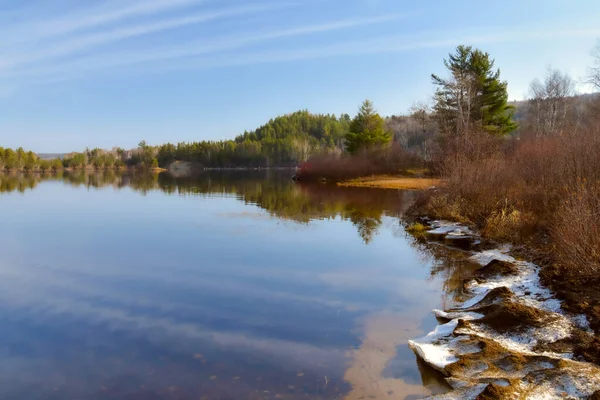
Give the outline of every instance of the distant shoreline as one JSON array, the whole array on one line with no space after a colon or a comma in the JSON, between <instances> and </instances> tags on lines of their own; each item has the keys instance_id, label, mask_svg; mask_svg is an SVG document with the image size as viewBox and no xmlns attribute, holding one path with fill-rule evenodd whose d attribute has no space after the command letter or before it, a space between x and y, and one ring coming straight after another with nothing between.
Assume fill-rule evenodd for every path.
<instances>
[{"instance_id":1,"label":"distant shoreline","mask_svg":"<svg viewBox=\"0 0 600 400\"><path fill-rule=\"evenodd\" d=\"M55 170L52 169L44 171L38 169L29 171L22 169L14 169L10 170L0 169L0 173L9 174L13 173L30 174L52 174L62 172L89 172L112 171L133 171L164 172L172 172L169 168L156 167L154 168L146 168L134 166L112 167L107 167L97 168L89 166L84 168L63 168ZM238 170L242 171L261 170L272 170L293 171L297 167L199 167L198 170L205 171L233 171Z\"/></svg>"}]
</instances>

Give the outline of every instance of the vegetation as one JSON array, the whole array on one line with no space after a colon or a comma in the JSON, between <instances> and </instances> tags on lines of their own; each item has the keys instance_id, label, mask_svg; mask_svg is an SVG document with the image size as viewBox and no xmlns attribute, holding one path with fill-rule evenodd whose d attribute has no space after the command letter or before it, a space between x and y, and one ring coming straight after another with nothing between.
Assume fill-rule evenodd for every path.
<instances>
[{"instance_id":1,"label":"vegetation","mask_svg":"<svg viewBox=\"0 0 600 400\"><path fill-rule=\"evenodd\" d=\"M385 121L376 112L371 101L365 100L359 110L358 114L352 121L350 125L349 130L345 137L347 142L345 144L346 150L349 154L354 154L376 148L383 148L390 143L392 136L385 125Z\"/></svg>"},{"instance_id":2,"label":"vegetation","mask_svg":"<svg viewBox=\"0 0 600 400\"><path fill-rule=\"evenodd\" d=\"M352 187L366 187L388 189L404 189L408 190L427 189L440 185L441 181L436 179L412 176L410 177L403 177L380 175L376 175L372 177L366 177L349 180L342 182L338 182L337 186Z\"/></svg>"},{"instance_id":3,"label":"vegetation","mask_svg":"<svg viewBox=\"0 0 600 400\"><path fill-rule=\"evenodd\" d=\"M392 144L392 134L384 119L380 117L369 100L365 100L361 106L357 115L351 122L348 131L345 136L345 153L337 152L324 152L310 157L308 162L302 163L296 177L303 181L319 180L323 179L337 181L378 174L397 174L407 169L422 165L422 158L412 151L406 149L398 143Z\"/></svg>"},{"instance_id":4,"label":"vegetation","mask_svg":"<svg viewBox=\"0 0 600 400\"><path fill-rule=\"evenodd\" d=\"M22 147L15 150L8 148L5 149L0 146L0 171L14 171L37 172L35 171L44 172L55 171L63 168L62 162L59 160L43 160L31 151L25 151Z\"/></svg>"},{"instance_id":5,"label":"vegetation","mask_svg":"<svg viewBox=\"0 0 600 400\"><path fill-rule=\"evenodd\" d=\"M513 122L505 119L512 111L504 106L492 108L503 111L491 131L484 112L475 119L463 117L463 107L446 107L450 92L445 85L436 94L434 111L439 133L436 138L430 166L445 181L445 185L434 192L425 193L414 211L434 217L461 221L480 229L484 236L490 239L528 245L529 257L534 257L543 265L542 276L573 311L587 314L594 329L600 333L600 301L597 296L600 285L600 175L600 96L575 97L573 80L567 75L550 68L545 79L532 81L529 101L520 105L521 127L508 137L502 134L514 130ZM464 60L468 48L460 48L446 65L450 68ZM462 75L453 73L454 81L459 81ZM472 102L465 101L466 111ZM456 136L461 140L446 140Z\"/></svg>"},{"instance_id":6,"label":"vegetation","mask_svg":"<svg viewBox=\"0 0 600 400\"><path fill-rule=\"evenodd\" d=\"M346 113L338 118L334 115L311 114L307 111L299 111L294 113L278 117L270 121L266 124L251 132L245 132L232 140L216 142L208 141L172 144L168 143L157 148L157 154L158 164L162 167L166 167L175 160L194 162L204 167L212 168L259 167L292 167L305 160L312 154L323 152L342 152L344 138L350 124L350 118Z\"/></svg>"},{"instance_id":7,"label":"vegetation","mask_svg":"<svg viewBox=\"0 0 600 400\"><path fill-rule=\"evenodd\" d=\"M354 178L375 175L386 175L384 174L396 175L416 166L421 166L423 163L421 158L398 145L394 145L385 149L376 148L370 150L366 149L354 155L348 154L335 154L327 153L316 155L310 158L308 162L302 163L296 175L299 180L306 181L330 180L336 182L349 180Z\"/></svg>"},{"instance_id":8,"label":"vegetation","mask_svg":"<svg viewBox=\"0 0 600 400\"><path fill-rule=\"evenodd\" d=\"M508 99L507 82L500 80L500 70L494 70L494 60L490 59L489 54L468 46L458 46L454 54L450 54L448 59L443 61L451 76L448 80L433 74L432 81L438 87L434 98L435 104L434 109L438 124L442 132L450 136L460 136L467 140L472 132L479 130L498 136L504 136L515 130L517 126L513 119L513 107L507 104Z\"/></svg>"}]
</instances>

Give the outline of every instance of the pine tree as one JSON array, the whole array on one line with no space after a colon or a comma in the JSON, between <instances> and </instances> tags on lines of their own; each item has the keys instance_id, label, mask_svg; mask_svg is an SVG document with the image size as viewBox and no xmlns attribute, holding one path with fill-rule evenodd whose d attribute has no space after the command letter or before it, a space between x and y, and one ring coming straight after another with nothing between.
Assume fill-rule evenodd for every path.
<instances>
[{"instance_id":1,"label":"pine tree","mask_svg":"<svg viewBox=\"0 0 600 400\"><path fill-rule=\"evenodd\" d=\"M434 97L436 117L441 130L446 133L463 136L468 140L470 135L479 129L494 135L503 136L513 131L517 126L513 119L514 107L507 104L508 100L507 81L500 81L500 69L494 70L494 60L490 59L489 54L468 46L458 46L454 54L450 54L448 60L444 60L444 64L451 74L451 79L443 79L433 73L432 78L433 83L438 86Z\"/></svg>"},{"instance_id":2,"label":"pine tree","mask_svg":"<svg viewBox=\"0 0 600 400\"><path fill-rule=\"evenodd\" d=\"M359 110L357 115L350 124L349 131L346 135L346 149L348 153L353 154L366 149L377 147L382 147L386 145L391 141L392 137L391 133L386 128L384 119L376 112L371 101L365 100Z\"/></svg>"}]
</instances>

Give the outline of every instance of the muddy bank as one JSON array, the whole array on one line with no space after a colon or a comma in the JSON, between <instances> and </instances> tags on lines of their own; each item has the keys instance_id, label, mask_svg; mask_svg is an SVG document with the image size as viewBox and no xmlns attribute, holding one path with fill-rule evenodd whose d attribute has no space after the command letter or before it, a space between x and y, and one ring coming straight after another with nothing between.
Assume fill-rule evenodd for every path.
<instances>
[{"instance_id":1,"label":"muddy bank","mask_svg":"<svg viewBox=\"0 0 600 400\"><path fill-rule=\"evenodd\" d=\"M453 390L447 394L430 397L442 399L561 398L589 398L600 392L600 367L585 360L580 352L582 343L593 344L596 339L585 315L570 313L564 310L561 303L540 281L540 269L537 265L517 259L510 254L510 247L490 248L481 242L477 234L457 224L433 221L427 224L427 228L419 234L428 241L436 241L445 246L459 245L467 251L474 268L473 276L463 282L463 294L455 305L445 310L432 310L440 322L435 330L424 337L409 341L409 345L422 360L442 373Z\"/></svg>"}]
</instances>

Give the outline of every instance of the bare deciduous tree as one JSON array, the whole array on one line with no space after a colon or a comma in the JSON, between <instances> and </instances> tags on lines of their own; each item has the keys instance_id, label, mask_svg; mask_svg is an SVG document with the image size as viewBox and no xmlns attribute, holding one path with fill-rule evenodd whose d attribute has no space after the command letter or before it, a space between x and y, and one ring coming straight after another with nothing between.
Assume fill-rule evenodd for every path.
<instances>
[{"instance_id":1,"label":"bare deciduous tree","mask_svg":"<svg viewBox=\"0 0 600 400\"><path fill-rule=\"evenodd\" d=\"M411 117L417 121L418 121L421 130L423 134L425 134L430 121L431 107L427 103L423 102L415 102L409 110Z\"/></svg>"},{"instance_id":2,"label":"bare deciduous tree","mask_svg":"<svg viewBox=\"0 0 600 400\"><path fill-rule=\"evenodd\" d=\"M560 134L565 127L569 116L574 104L575 86L575 82L569 75L558 70L549 68L543 81L537 79L532 82L530 86L530 96L528 112L528 118L537 136Z\"/></svg>"},{"instance_id":3,"label":"bare deciduous tree","mask_svg":"<svg viewBox=\"0 0 600 400\"><path fill-rule=\"evenodd\" d=\"M431 107L427 103L419 102L410 107L408 115L398 116L391 116L386 119L386 124L388 128L394 135L394 142L398 143L404 148L412 151L416 151L426 159L429 157L429 146L435 135L437 130L437 125L432 115Z\"/></svg>"},{"instance_id":4,"label":"bare deciduous tree","mask_svg":"<svg viewBox=\"0 0 600 400\"><path fill-rule=\"evenodd\" d=\"M594 87L595 89L600 90L600 40L598 40L595 47L592 52L592 55L594 59L594 66L589 69L589 75L588 73L587 83Z\"/></svg>"}]
</instances>

